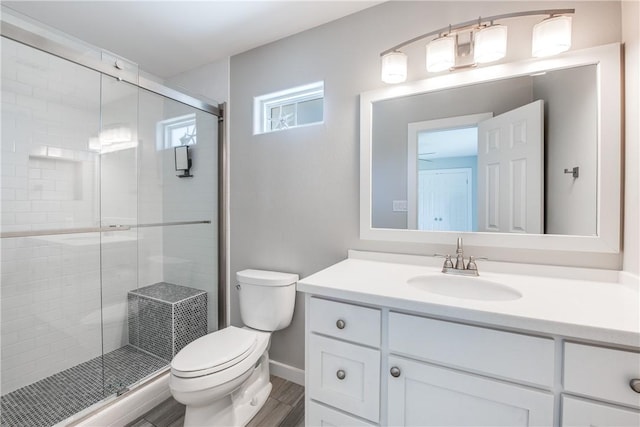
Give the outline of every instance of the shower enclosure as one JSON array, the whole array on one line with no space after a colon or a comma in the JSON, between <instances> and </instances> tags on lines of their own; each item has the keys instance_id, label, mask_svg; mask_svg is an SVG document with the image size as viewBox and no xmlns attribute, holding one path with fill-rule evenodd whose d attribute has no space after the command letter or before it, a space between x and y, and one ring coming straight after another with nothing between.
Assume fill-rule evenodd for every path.
<instances>
[{"instance_id":1,"label":"shower enclosure","mask_svg":"<svg viewBox=\"0 0 640 427\"><path fill-rule=\"evenodd\" d=\"M188 342L218 327L219 240L218 235L218 130L220 109L169 89L142 76L136 65L39 25L3 9L2 23L1 206L1 422L2 426L47 426L61 423L123 393L153 375L166 371L171 357ZM189 178L176 168L175 148L187 146L192 165Z\"/></svg>"}]
</instances>

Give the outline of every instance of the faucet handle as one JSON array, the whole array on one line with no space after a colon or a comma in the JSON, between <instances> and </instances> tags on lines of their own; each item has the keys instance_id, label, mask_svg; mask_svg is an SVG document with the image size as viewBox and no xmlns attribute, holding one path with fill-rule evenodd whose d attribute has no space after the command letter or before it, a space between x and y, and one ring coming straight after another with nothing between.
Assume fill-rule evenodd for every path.
<instances>
[{"instance_id":1,"label":"faucet handle","mask_svg":"<svg viewBox=\"0 0 640 427\"><path fill-rule=\"evenodd\" d=\"M451 255L447 254L446 255L444 254L434 253L433 257L438 257L445 258L443 266L443 268L453 268L453 263L451 257Z\"/></svg>"},{"instance_id":2,"label":"faucet handle","mask_svg":"<svg viewBox=\"0 0 640 427\"><path fill-rule=\"evenodd\" d=\"M478 260L486 260L489 258L485 257L478 257L470 256L469 259L469 261L466 267L467 270L476 270L477 272L477 266L475 261Z\"/></svg>"},{"instance_id":3,"label":"faucet handle","mask_svg":"<svg viewBox=\"0 0 640 427\"><path fill-rule=\"evenodd\" d=\"M450 255L446 255L445 260L443 266L443 268L453 268L453 263Z\"/></svg>"}]
</instances>

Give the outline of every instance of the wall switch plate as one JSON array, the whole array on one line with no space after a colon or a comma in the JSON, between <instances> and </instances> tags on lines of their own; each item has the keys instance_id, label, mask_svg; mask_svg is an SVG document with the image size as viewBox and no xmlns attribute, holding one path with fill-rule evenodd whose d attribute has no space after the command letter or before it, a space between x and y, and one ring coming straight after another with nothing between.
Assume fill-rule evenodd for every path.
<instances>
[{"instance_id":1,"label":"wall switch plate","mask_svg":"<svg viewBox=\"0 0 640 427\"><path fill-rule=\"evenodd\" d=\"M396 212L406 212L408 211L407 202L406 200L394 200L393 203L393 211Z\"/></svg>"}]
</instances>

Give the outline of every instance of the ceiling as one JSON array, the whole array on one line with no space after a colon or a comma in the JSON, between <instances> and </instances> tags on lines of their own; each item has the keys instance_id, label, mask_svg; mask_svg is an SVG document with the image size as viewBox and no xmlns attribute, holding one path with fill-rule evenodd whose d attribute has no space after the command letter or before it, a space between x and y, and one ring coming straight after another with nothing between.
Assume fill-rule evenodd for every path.
<instances>
[{"instance_id":1,"label":"ceiling","mask_svg":"<svg viewBox=\"0 0 640 427\"><path fill-rule=\"evenodd\" d=\"M473 156L477 156L477 148L478 132L477 126L470 127L418 132L418 159L427 160L442 158Z\"/></svg>"},{"instance_id":2,"label":"ceiling","mask_svg":"<svg viewBox=\"0 0 640 427\"><path fill-rule=\"evenodd\" d=\"M242 0L228 1L61 1L2 1L3 5L100 48L105 49L138 64L142 70L166 78L245 51L340 18L380 3L381 1L358 0L354 1L326 1L316 0L294 1L246 1Z\"/></svg>"}]
</instances>

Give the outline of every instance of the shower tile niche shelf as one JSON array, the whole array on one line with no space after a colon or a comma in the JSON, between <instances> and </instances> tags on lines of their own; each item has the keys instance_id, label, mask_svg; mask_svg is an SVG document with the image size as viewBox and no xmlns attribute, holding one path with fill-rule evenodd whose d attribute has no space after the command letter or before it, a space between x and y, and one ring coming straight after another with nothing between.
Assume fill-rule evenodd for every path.
<instances>
[{"instance_id":1,"label":"shower tile niche shelf","mask_svg":"<svg viewBox=\"0 0 640 427\"><path fill-rule=\"evenodd\" d=\"M207 292L200 290L164 282L160 282L128 292L128 317L129 343L134 346L168 361L189 343L207 333Z\"/></svg>"}]
</instances>

